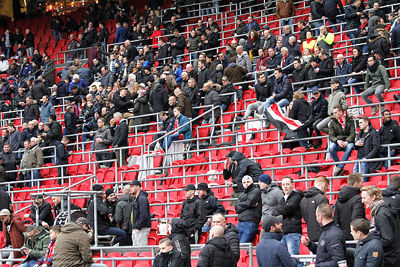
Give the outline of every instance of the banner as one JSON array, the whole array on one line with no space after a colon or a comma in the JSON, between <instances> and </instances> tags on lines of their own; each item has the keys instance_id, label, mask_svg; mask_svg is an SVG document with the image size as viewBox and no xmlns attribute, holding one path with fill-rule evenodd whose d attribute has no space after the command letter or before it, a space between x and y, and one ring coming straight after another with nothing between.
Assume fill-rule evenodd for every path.
<instances>
[{"instance_id":1,"label":"banner","mask_svg":"<svg viewBox=\"0 0 400 267\"><path fill-rule=\"evenodd\" d=\"M292 132L296 130L303 125L300 121L289 118L285 116L282 110L278 105L276 102L269 107L267 109L265 113L266 113L267 120L269 121L280 131L287 134Z\"/></svg>"}]
</instances>

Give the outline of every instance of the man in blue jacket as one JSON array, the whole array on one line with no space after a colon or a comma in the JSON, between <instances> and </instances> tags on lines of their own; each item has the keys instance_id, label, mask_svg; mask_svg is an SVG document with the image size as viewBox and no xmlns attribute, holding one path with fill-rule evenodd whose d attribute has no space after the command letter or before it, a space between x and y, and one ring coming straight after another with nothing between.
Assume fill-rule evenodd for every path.
<instances>
[{"instance_id":1,"label":"man in blue jacket","mask_svg":"<svg viewBox=\"0 0 400 267\"><path fill-rule=\"evenodd\" d=\"M273 93L267 100L264 109L264 114L268 107L274 103L276 103L282 108L288 106L292 100L293 94L293 88L290 80L287 76L283 74L283 70L279 67L274 69L274 77L275 77Z\"/></svg>"},{"instance_id":2,"label":"man in blue jacket","mask_svg":"<svg viewBox=\"0 0 400 267\"><path fill-rule=\"evenodd\" d=\"M128 32L127 28L126 28L119 22L117 22L116 25L115 42L116 43L121 43L128 39Z\"/></svg>"},{"instance_id":3,"label":"man in blue jacket","mask_svg":"<svg viewBox=\"0 0 400 267\"><path fill-rule=\"evenodd\" d=\"M131 219L132 227L132 238L133 246L146 246L148 243L148 236L150 231L151 225L149 202L147 198L148 192L142 191L141 184L138 180L135 180L130 184L131 188L131 195L133 198L133 202Z\"/></svg>"},{"instance_id":4,"label":"man in blue jacket","mask_svg":"<svg viewBox=\"0 0 400 267\"><path fill-rule=\"evenodd\" d=\"M269 216L263 222L263 228L265 232L263 240L261 240L257 246L256 250L257 262L259 267L267 267L271 266L280 267L294 267L298 265L296 259L292 258L289 253L285 244L281 242L282 236L282 222L279 217Z\"/></svg>"},{"instance_id":5,"label":"man in blue jacket","mask_svg":"<svg viewBox=\"0 0 400 267\"><path fill-rule=\"evenodd\" d=\"M183 140L190 139L192 138L192 134L190 124L186 124L183 128L179 129L176 133L172 134L167 137L167 149L170 147L173 141L181 139L181 134ZM185 116L181 114L181 108L176 106L173 110L175 118L175 121L174 126L172 131L176 130L179 127L183 125L188 122L189 122L189 119Z\"/></svg>"},{"instance_id":6,"label":"man in blue jacket","mask_svg":"<svg viewBox=\"0 0 400 267\"><path fill-rule=\"evenodd\" d=\"M72 151L67 151L67 146L69 143L69 138L66 136L64 136L61 141L62 142L56 141L56 165L64 165L68 164L68 157L71 155ZM67 176L67 168L65 167L60 167L58 168L57 169L58 177L61 177ZM57 181L60 185L63 183L63 179L61 178Z\"/></svg>"}]
</instances>

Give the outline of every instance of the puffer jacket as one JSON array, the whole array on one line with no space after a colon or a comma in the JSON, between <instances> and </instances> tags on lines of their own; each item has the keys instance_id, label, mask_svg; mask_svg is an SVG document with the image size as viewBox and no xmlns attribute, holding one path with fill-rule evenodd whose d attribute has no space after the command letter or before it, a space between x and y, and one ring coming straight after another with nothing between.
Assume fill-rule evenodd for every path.
<instances>
[{"instance_id":1,"label":"puffer jacket","mask_svg":"<svg viewBox=\"0 0 400 267\"><path fill-rule=\"evenodd\" d=\"M353 4L346 6L345 14L345 18L347 21L347 26L348 30L359 29L357 28L361 25L360 22L360 16L356 14L358 13L356 12L362 12L363 10L362 6L358 7L358 8Z\"/></svg>"},{"instance_id":2,"label":"puffer jacket","mask_svg":"<svg viewBox=\"0 0 400 267\"><path fill-rule=\"evenodd\" d=\"M207 192L207 194L202 196L201 199L201 200L203 203L206 213L207 216L212 215L216 213L225 213L225 209L222 205L220 201L215 197L213 192L209 189Z\"/></svg>"},{"instance_id":3,"label":"puffer jacket","mask_svg":"<svg viewBox=\"0 0 400 267\"><path fill-rule=\"evenodd\" d=\"M203 248L200 253L198 262L197 267L231 267L235 264L231 249L225 237L215 237L209 240Z\"/></svg>"},{"instance_id":4,"label":"puffer jacket","mask_svg":"<svg viewBox=\"0 0 400 267\"><path fill-rule=\"evenodd\" d=\"M171 233L169 236L173 243L174 249L181 254L182 258L184 262L184 267L190 267L191 265L191 252L190 243L187 236L187 228L189 227L187 223L183 220L179 218L175 218L172 220L171 229Z\"/></svg>"},{"instance_id":5,"label":"puffer jacket","mask_svg":"<svg viewBox=\"0 0 400 267\"><path fill-rule=\"evenodd\" d=\"M363 203L361 202L360 189L356 187L345 186L340 190L338 198L335 204L334 220L343 232L346 240L354 240L350 232L350 224L354 219L365 218L365 209Z\"/></svg>"},{"instance_id":6,"label":"puffer jacket","mask_svg":"<svg viewBox=\"0 0 400 267\"><path fill-rule=\"evenodd\" d=\"M381 141L381 145L386 144L400 143L400 128L397 121L393 120L387 121L389 122L383 121L383 126L379 129L379 133ZM384 153L387 155L388 151L388 147L381 147L381 149L380 153ZM397 151L400 149L396 146L390 146L391 149L395 149Z\"/></svg>"},{"instance_id":7,"label":"puffer jacket","mask_svg":"<svg viewBox=\"0 0 400 267\"><path fill-rule=\"evenodd\" d=\"M276 212L277 205L278 205L283 197L283 193L281 189L278 185L273 183L273 184L269 185L265 190L261 190L262 194L261 193L262 205L262 221L263 221L268 217L273 216L274 211Z\"/></svg>"},{"instance_id":8,"label":"puffer jacket","mask_svg":"<svg viewBox=\"0 0 400 267\"><path fill-rule=\"evenodd\" d=\"M189 227L187 228L187 232L188 236L189 236L197 231L195 230L200 230L205 222L206 220L206 212L202 201L196 196L195 196L191 199L187 199L183 202L180 217L181 219L185 220Z\"/></svg>"},{"instance_id":9,"label":"puffer jacket","mask_svg":"<svg viewBox=\"0 0 400 267\"><path fill-rule=\"evenodd\" d=\"M261 267L268 267L272 266L277 267L293 267L297 266L296 259L292 258L288 252L286 245L281 241L282 237L282 233L266 232L263 238L257 246L256 251L258 266Z\"/></svg>"},{"instance_id":10,"label":"puffer jacket","mask_svg":"<svg viewBox=\"0 0 400 267\"><path fill-rule=\"evenodd\" d=\"M235 225L231 223L227 223L225 228L224 235L228 242L232 250L235 261L236 262L238 262L240 258L240 242L239 237L238 235L239 231Z\"/></svg>"},{"instance_id":11,"label":"puffer jacket","mask_svg":"<svg viewBox=\"0 0 400 267\"><path fill-rule=\"evenodd\" d=\"M324 195L322 191L315 187L311 187L306 191L304 192L304 196L300 203L301 212L303 217L306 222L307 226L308 237L309 237L311 241L317 242L321 234L321 228L319 224L316 219L315 213L316 209L320 204L325 203L329 203L328 199Z\"/></svg>"},{"instance_id":12,"label":"puffer jacket","mask_svg":"<svg viewBox=\"0 0 400 267\"><path fill-rule=\"evenodd\" d=\"M301 220L302 216L300 207L300 203L303 196L303 193L300 191L293 190L289 195L286 200L282 197L281 201L273 215L274 216L282 215L283 217L282 226L282 230L283 234L293 233L297 233L302 234Z\"/></svg>"},{"instance_id":13,"label":"puffer jacket","mask_svg":"<svg viewBox=\"0 0 400 267\"><path fill-rule=\"evenodd\" d=\"M381 147L380 138L378 133L370 124L369 129L368 133L363 132L359 132L358 137L357 135L356 141L360 139L364 139L364 145L362 146L355 146L358 152L357 155L357 159L365 159L363 158L370 159L379 158L380 156L380 151ZM382 162L371 162L367 165L369 165L370 173L374 172L382 166Z\"/></svg>"},{"instance_id":14,"label":"puffer jacket","mask_svg":"<svg viewBox=\"0 0 400 267\"><path fill-rule=\"evenodd\" d=\"M399 215L400 213L400 192L397 187L396 189L394 186L389 185L386 189L382 191L382 195L386 205L398 211Z\"/></svg>"},{"instance_id":15,"label":"puffer jacket","mask_svg":"<svg viewBox=\"0 0 400 267\"><path fill-rule=\"evenodd\" d=\"M239 195L237 202L235 206L236 213L238 214L238 218L239 222L252 222L258 225L260 221L262 212L261 191L255 184L250 184L244 191L244 192Z\"/></svg>"},{"instance_id":16,"label":"puffer jacket","mask_svg":"<svg viewBox=\"0 0 400 267\"><path fill-rule=\"evenodd\" d=\"M285 75L284 75L280 78L275 80L274 86L273 93L276 94L275 101L277 102L283 99L287 99L290 102L292 100L293 96L293 88L290 79Z\"/></svg>"},{"instance_id":17,"label":"puffer jacket","mask_svg":"<svg viewBox=\"0 0 400 267\"><path fill-rule=\"evenodd\" d=\"M237 185L237 192L243 192L244 190L242 183L242 179L245 175L249 175L253 178L253 182L257 182L259 177L263 173L261 167L261 165L250 160L244 157L246 156L240 152L236 152L232 157L232 161L237 161L237 172L235 172L235 176L233 177L232 175L233 181L232 179L233 183Z\"/></svg>"}]
</instances>

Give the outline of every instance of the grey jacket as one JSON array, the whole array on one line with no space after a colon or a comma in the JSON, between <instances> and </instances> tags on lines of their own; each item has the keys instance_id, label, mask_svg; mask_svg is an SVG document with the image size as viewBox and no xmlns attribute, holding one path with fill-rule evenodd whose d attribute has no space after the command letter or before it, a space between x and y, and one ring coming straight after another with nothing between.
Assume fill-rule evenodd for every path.
<instances>
[{"instance_id":1,"label":"grey jacket","mask_svg":"<svg viewBox=\"0 0 400 267\"><path fill-rule=\"evenodd\" d=\"M94 150L101 150L108 149L110 145L111 145L113 141L113 136L112 138L111 132L108 126L104 126L103 128L99 128L96 132L94 138ZM97 143L96 140L98 138L102 139L102 141L101 143Z\"/></svg>"},{"instance_id":2,"label":"grey jacket","mask_svg":"<svg viewBox=\"0 0 400 267\"><path fill-rule=\"evenodd\" d=\"M131 233L132 231L132 226L130 222L130 219L132 210L133 198L128 194L124 194L126 195L121 196L116 206L115 213L115 218L117 225L118 228L122 229L127 233Z\"/></svg>"},{"instance_id":3,"label":"grey jacket","mask_svg":"<svg viewBox=\"0 0 400 267\"><path fill-rule=\"evenodd\" d=\"M262 221L264 221L267 217L272 216L273 212L276 211L276 208L280 202L283 197L283 193L280 187L276 184L270 184L266 190L262 190L262 196L261 194L262 204Z\"/></svg>"},{"instance_id":4,"label":"grey jacket","mask_svg":"<svg viewBox=\"0 0 400 267\"><path fill-rule=\"evenodd\" d=\"M236 60L236 64L242 67L248 71L249 72L253 71L252 70L252 65L251 60L247 52L245 50L241 56L237 55Z\"/></svg>"},{"instance_id":5,"label":"grey jacket","mask_svg":"<svg viewBox=\"0 0 400 267\"><path fill-rule=\"evenodd\" d=\"M338 88L331 93L328 98L328 116L332 116L333 114L333 108L338 105L341 105L342 109L345 110L348 108L348 102L347 104L346 98L343 92Z\"/></svg>"}]
</instances>

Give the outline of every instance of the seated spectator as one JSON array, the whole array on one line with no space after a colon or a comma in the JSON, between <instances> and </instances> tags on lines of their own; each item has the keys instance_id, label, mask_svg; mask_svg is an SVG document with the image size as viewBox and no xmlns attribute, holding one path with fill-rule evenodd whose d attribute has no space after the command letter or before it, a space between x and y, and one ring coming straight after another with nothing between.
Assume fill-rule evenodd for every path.
<instances>
[{"instance_id":1,"label":"seated spectator","mask_svg":"<svg viewBox=\"0 0 400 267\"><path fill-rule=\"evenodd\" d=\"M311 137L312 135L312 131L315 131L316 137L321 135L321 133L317 126L321 122L328 117L328 102L321 94L318 88L314 88L312 92L313 100L312 98L311 109L311 124L312 122ZM314 148L320 148L322 144L322 139L317 139L315 145L314 143Z\"/></svg>"},{"instance_id":2,"label":"seated spectator","mask_svg":"<svg viewBox=\"0 0 400 267\"><path fill-rule=\"evenodd\" d=\"M37 219L38 221L38 224L44 227L48 228L53 225L54 221L54 219L53 215L51 211L51 206L49 202L45 201L42 195L40 195L40 196L34 199L34 203L31 206L31 212L30 214L26 214L25 213L24 218L31 218L33 222L37 223ZM38 207L39 211L39 213L38 211L39 217L37 218L36 215L36 211Z\"/></svg>"},{"instance_id":3,"label":"seated spectator","mask_svg":"<svg viewBox=\"0 0 400 267\"><path fill-rule=\"evenodd\" d=\"M297 267L297 262L295 258L292 258L288 251L288 249L282 241L281 243L282 235L282 222L280 218L272 217L274 216L263 219L262 224L263 229L265 232L262 240L258 244L256 249L256 253L258 266L262 267L275 266ZM268 251L268 253L265 252Z\"/></svg>"},{"instance_id":4,"label":"seated spectator","mask_svg":"<svg viewBox=\"0 0 400 267\"><path fill-rule=\"evenodd\" d=\"M333 108L333 118L329 124L329 139L331 143L329 147L329 152L334 162L347 161L349 158L354 148L355 132L355 127L353 119L351 114L349 115L341 108L343 107L338 105ZM339 164L334 167L333 176L340 176L343 170L345 164ZM342 160L339 160L337 153L339 151L345 151Z\"/></svg>"},{"instance_id":5,"label":"seated spectator","mask_svg":"<svg viewBox=\"0 0 400 267\"><path fill-rule=\"evenodd\" d=\"M351 63L352 67L352 71L351 75L352 75L348 80L348 84L350 85L355 83L359 83L363 81L363 78L361 74L367 69L367 56L363 55L363 54L360 48L356 47L354 48L353 49L353 58ZM353 88L355 93L359 94L362 87L361 85L354 85ZM350 93L350 87L346 86L344 90L345 96L349 91ZM355 75L355 74L359 74L360 75Z\"/></svg>"},{"instance_id":6,"label":"seated spectator","mask_svg":"<svg viewBox=\"0 0 400 267\"><path fill-rule=\"evenodd\" d=\"M213 88L212 83L208 82L204 84L203 89L204 94L205 92L204 102L204 106L211 106L213 107L208 107L204 109L204 112L206 112L212 108L221 105L221 100L218 92ZM204 116L203 124L215 124L219 117L220 117L221 113L220 109L215 109L214 112L209 112L206 114Z\"/></svg>"},{"instance_id":7,"label":"seated spectator","mask_svg":"<svg viewBox=\"0 0 400 267\"><path fill-rule=\"evenodd\" d=\"M290 36L289 39L287 47L290 55L294 57L301 57L301 53L300 50L301 46L297 41L296 37L294 36Z\"/></svg>"},{"instance_id":8,"label":"seated spectator","mask_svg":"<svg viewBox=\"0 0 400 267\"><path fill-rule=\"evenodd\" d=\"M235 56L231 58L231 63L228 64L224 71L224 76L228 77L228 80L232 83L238 83L242 82L244 78L248 71L244 68L236 64L236 56Z\"/></svg>"},{"instance_id":9,"label":"seated spectator","mask_svg":"<svg viewBox=\"0 0 400 267\"><path fill-rule=\"evenodd\" d=\"M63 199L59 196L53 196L52 198L53 206L52 206L54 214L55 221L55 225L58 225L58 221L63 214L62 213L68 212L68 205L69 203L70 209L70 211L75 211L80 210L82 209L78 206L72 203L73 202L68 203L67 199L68 198L63 198ZM65 224L65 221L59 224L61 225Z\"/></svg>"},{"instance_id":10,"label":"seated spectator","mask_svg":"<svg viewBox=\"0 0 400 267\"><path fill-rule=\"evenodd\" d=\"M197 187L198 194L200 199L203 203L205 209L206 215L207 216L214 215L212 214L219 213L225 213L225 209L222 205L220 201L215 197L213 192L208 186L208 184L204 183L199 183ZM209 218L203 226L202 231L203 232L208 232L210 229L211 223L211 219Z\"/></svg>"},{"instance_id":11,"label":"seated spectator","mask_svg":"<svg viewBox=\"0 0 400 267\"><path fill-rule=\"evenodd\" d=\"M361 95L364 100L367 104L373 104L373 101L368 97L374 94L377 98L379 102L384 102L383 93L386 93L390 88L390 84L386 69L382 64L381 66L374 56L368 56L368 67L365 79L364 91ZM371 115L377 114L378 110L378 106L376 105L372 107Z\"/></svg>"},{"instance_id":12,"label":"seated spectator","mask_svg":"<svg viewBox=\"0 0 400 267\"><path fill-rule=\"evenodd\" d=\"M118 201L118 200L116 197L116 195L113 188L110 188L105 191L105 197L106 197L103 201L106 206L107 206L108 210L108 215L112 226L116 226L115 216L116 208Z\"/></svg>"},{"instance_id":13,"label":"seated spectator","mask_svg":"<svg viewBox=\"0 0 400 267\"><path fill-rule=\"evenodd\" d=\"M268 56L267 49L261 48L258 50L259 58L257 59L255 71L259 72L262 71L266 70L268 65Z\"/></svg>"},{"instance_id":14,"label":"seated spectator","mask_svg":"<svg viewBox=\"0 0 400 267\"><path fill-rule=\"evenodd\" d=\"M304 49L308 49L312 52L310 53L314 53L314 49L316 45L317 42L313 35L311 31L307 31L306 34L306 39L303 41L302 41L300 49L301 54L303 54Z\"/></svg>"},{"instance_id":15,"label":"seated spectator","mask_svg":"<svg viewBox=\"0 0 400 267\"><path fill-rule=\"evenodd\" d=\"M32 266L38 262L38 260L45 256L48 244L50 243L50 236L48 230L40 226L31 225L27 227L25 235L24 247L21 250L22 253L27 256L23 263L18 266L27 267Z\"/></svg>"},{"instance_id":16,"label":"seated spectator","mask_svg":"<svg viewBox=\"0 0 400 267\"><path fill-rule=\"evenodd\" d=\"M348 77L352 72L352 65L347 62L342 54L338 54L336 60L337 58L337 62L335 70L335 76L341 76L339 79L341 85L344 86L349 82L349 78Z\"/></svg>"},{"instance_id":17,"label":"seated spectator","mask_svg":"<svg viewBox=\"0 0 400 267\"><path fill-rule=\"evenodd\" d=\"M326 26L321 26L320 29L320 33L317 39L317 45L325 51L326 51L327 55L331 56L332 54L333 45L334 39L334 34L331 33L327 30Z\"/></svg>"},{"instance_id":18,"label":"seated spectator","mask_svg":"<svg viewBox=\"0 0 400 267\"><path fill-rule=\"evenodd\" d=\"M241 67L245 69L248 72L252 72L252 65L251 60L248 53L245 51L244 50L243 46L238 45L236 49L237 56L236 57L236 64Z\"/></svg>"},{"instance_id":19,"label":"seated spectator","mask_svg":"<svg viewBox=\"0 0 400 267\"><path fill-rule=\"evenodd\" d=\"M270 30L264 30L263 32L263 36L261 36L260 41L260 49L264 49L266 50L270 48L275 48L276 44L276 38Z\"/></svg>"},{"instance_id":20,"label":"seated spectator","mask_svg":"<svg viewBox=\"0 0 400 267\"><path fill-rule=\"evenodd\" d=\"M247 175L243 177L242 182L244 190L239 196L235 206L235 210L238 215L239 224L238 222L239 235L240 243L252 242L254 238L258 231L258 227L261 217L261 192L259 188L253 183L253 178Z\"/></svg>"},{"instance_id":21,"label":"seated spectator","mask_svg":"<svg viewBox=\"0 0 400 267\"><path fill-rule=\"evenodd\" d=\"M371 54L378 54L384 59L390 57L390 43L389 34L385 28L384 23L382 20L382 24L378 24L371 35L369 36L368 43L368 52Z\"/></svg>"},{"instance_id":22,"label":"seated spectator","mask_svg":"<svg viewBox=\"0 0 400 267\"><path fill-rule=\"evenodd\" d=\"M166 152L171 145L173 143L171 142L182 139L184 140L193 138L192 137L192 133L190 128L190 124L186 124L189 122L189 119L181 113L181 108L179 107L174 107L173 112L175 119L174 126L171 132L177 132L175 133L167 136L167 143L165 147ZM180 129L176 131L175 130L180 127L184 125L185 123L186 125Z\"/></svg>"},{"instance_id":23,"label":"seated spectator","mask_svg":"<svg viewBox=\"0 0 400 267\"><path fill-rule=\"evenodd\" d=\"M171 234L167 237L172 240L173 244L175 250L181 254L183 261L183 266L186 267L190 267L191 265L191 249L187 234L187 232L188 224L183 220L179 218L174 218L170 221L171 229Z\"/></svg>"},{"instance_id":24,"label":"seated spectator","mask_svg":"<svg viewBox=\"0 0 400 267\"><path fill-rule=\"evenodd\" d=\"M294 36L295 37L296 37L295 34L293 34L291 26L287 25L286 25L282 27L283 32L281 36L282 40L282 46L287 47L288 47L290 37Z\"/></svg>"},{"instance_id":25,"label":"seated spectator","mask_svg":"<svg viewBox=\"0 0 400 267\"><path fill-rule=\"evenodd\" d=\"M174 93L176 97L177 101L177 107L180 107L182 111L182 115L186 116L188 118L192 118L192 106L188 97L182 93L182 92L180 88L178 88L174 90Z\"/></svg>"},{"instance_id":26,"label":"seated spectator","mask_svg":"<svg viewBox=\"0 0 400 267\"><path fill-rule=\"evenodd\" d=\"M152 266L156 267L171 266L183 266L184 261L183 261L181 253L179 252L175 249L174 248L172 240L167 237L160 240L159 245L160 252L155 256L154 261Z\"/></svg>"},{"instance_id":27,"label":"seated spectator","mask_svg":"<svg viewBox=\"0 0 400 267\"><path fill-rule=\"evenodd\" d=\"M291 55L290 55L287 47L282 47L281 50L281 61L280 66L282 69L284 74L288 75L292 73L294 68L293 65L294 57Z\"/></svg>"},{"instance_id":28,"label":"seated spectator","mask_svg":"<svg viewBox=\"0 0 400 267\"><path fill-rule=\"evenodd\" d=\"M391 119L391 112L388 110L383 110L383 122L381 127L379 130L380 139L381 145L400 143L400 128L397 121ZM392 157L396 156L399 152L399 148L396 146L382 146L380 150L380 155L385 158L388 157ZM387 169L389 166L389 161L385 161L385 168Z\"/></svg>"},{"instance_id":29,"label":"seated spectator","mask_svg":"<svg viewBox=\"0 0 400 267\"><path fill-rule=\"evenodd\" d=\"M3 248L12 249L19 249L23 247L24 243L24 232L26 231L26 227L23 223L21 217L15 213L11 213L9 209L4 209L0 211L0 219L2 223L2 227L5 241ZM1 259L6 260L12 260L16 258L19 258L23 256L22 251L6 252L0 249L0 253ZM6 263L11 266L15 262L11 261Z\"/></svg>"},{"instance_id":30,"label":"seated spectator","mask_svg":"<svg viewBox=\"0 0 400 267\"><path fill-rule=\"evenodd\" d=\"M299 58L295 58L293 62L293 66L292 79L293 83L302 83L300 84L295 84L293 85L294 91L301 90L305 89L307 84L303 83L306 79L306 68L301 64L301 60Z\"/></svg>"},{"instance_id":31,"label":"seated spectator","mask_svg":"<svg viewBox=\"0 0 400 267\"><path fill-rule=\"evenodd\" d=\"M58 235L61 233L61 226L59 225L55 225L50 228L50 242L47 248L46 253L44 256L39 259L35 266L52 266L53 262L54 247L55 247Z\"/></svg>"},{"instance_id":32,"label":"seated spectator","mask_svg":"<svg viewBox=\"0 0 400 267\"><path fill-rule=\"evenodd\" d=\"M369 118L365 116L361 116L359 120L360 131L355 140L355 148L358 151L357 155L357 159L359 160L379 158L380 154L381 145L380 141L380 137L378 133L371 124ZM358 173L364 174L373 173L377 170L381 168L381 162L376 161L374 162L363 162L355 163L353 171ZM364 182L368 182L368 177L364 177Z\"/></svg>"},{"instance_id":33,"label":"seated spectator","mask_svg":"<svg viewBox=\"0 0 400 267\"><path fill-rule=\"evenodd\" d=\"M238 18L236 21L236 28L234 32L235 37L236 36L239 36L239 40L242 39L246 38L245 37L244 35L249 32L249 29L247 28L247 24L244 23L241 18Z\"/></svg>"}]
</instances>

